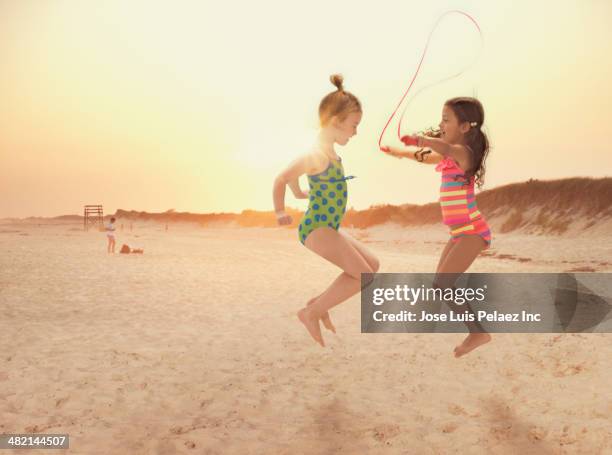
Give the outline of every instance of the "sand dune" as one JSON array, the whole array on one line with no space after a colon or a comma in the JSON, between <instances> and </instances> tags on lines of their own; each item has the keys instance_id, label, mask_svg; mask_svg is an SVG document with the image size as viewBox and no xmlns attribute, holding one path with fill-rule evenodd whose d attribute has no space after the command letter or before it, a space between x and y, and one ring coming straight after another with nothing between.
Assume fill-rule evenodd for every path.
<instances>
[{"instance_id":1,"label":"sand dune","mask_svg":"<svg viewBox=\"0 0 612 455\"><path fill-rule=\"evenodd\" d=\"M549 181L531 180L499 187L480 192L477 196L480 211L484 214L496 233L513 233L544 235L578 234L585 235L606 235L612 231L612 178L580 178L576 177ZM277 227L276 218L272 211L245 210L240 213L210 213L204 214L175 212L174 210L158 213L119 209L113 215L121 222L190 223L204 226ZM400 206L386 205L374 206L364 210L348 209L343 222L344 227L365 228L387 224L395 224L406 227L440 224L442 219L438 202L422 205L405 204ZM80 215L65 215L52 218L29 217L21 220L11 219L0 220L5 223L42 224L83 223ZM289 207L286 211L293 216L294 224L288 228L296 227L303 212Z\"/></svg>"}]
</instances>

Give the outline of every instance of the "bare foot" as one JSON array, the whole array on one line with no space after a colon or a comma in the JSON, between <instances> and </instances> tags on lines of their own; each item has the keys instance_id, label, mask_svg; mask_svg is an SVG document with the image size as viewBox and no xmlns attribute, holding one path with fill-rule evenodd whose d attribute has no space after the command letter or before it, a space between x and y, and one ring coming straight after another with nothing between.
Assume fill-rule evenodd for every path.
<instances>
[{"instance_id":1,"label":"bare foot","mask_svg":"<svg viewBox=\"0 0 612 455\"><path fill-rule=\"evenodd\" d=\"M335 327L333 324L330 318L329 313L330 312L326 312L321 316L321 320L323 324L326 329L332 331L335 335L336 331ZM317 297L315 297L308 301L307 306L313 304Z\"/></svg>"},{"instance_id":2,"label":"bare foot","mask_svg":"<svg viewBox=\"0 0 612 455\"><path fill-rule=\"evenodd\" d=\"M463 342L454 349L454 354L457 358L462 356L470 352L476 348L491 341L491 335L487 333L470 333Z\"/></svg>"},{"instance_id":3,"label":"bare foot","mask_svg":"<svg viewBox=\"0 0 612 455\"><path fill-rule=\"evenodd\" d=\"M299 319L305 326L312 338L317 342L323 347L325 346L322 336L319 323L319 319L313 312L310 308L306 307L298 311L297 315Z\"/></svg>"}]
</instances>

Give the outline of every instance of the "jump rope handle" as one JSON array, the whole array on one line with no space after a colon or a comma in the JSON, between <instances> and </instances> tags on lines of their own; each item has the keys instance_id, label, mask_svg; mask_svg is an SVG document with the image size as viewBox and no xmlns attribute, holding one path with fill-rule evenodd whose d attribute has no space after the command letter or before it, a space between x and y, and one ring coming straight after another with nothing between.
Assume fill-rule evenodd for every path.
<instances>
[{"instance_id":1,"label":"jump rope handle","mask_svg":"<svg viewBox=\"0 0 612 455\"><path fill-rule=\"evenodd\" d=\"M417 136L409 135L403 135L400 140L407 146L417 146L418 144L418 140Z\"/></svg>"}]
</instances>

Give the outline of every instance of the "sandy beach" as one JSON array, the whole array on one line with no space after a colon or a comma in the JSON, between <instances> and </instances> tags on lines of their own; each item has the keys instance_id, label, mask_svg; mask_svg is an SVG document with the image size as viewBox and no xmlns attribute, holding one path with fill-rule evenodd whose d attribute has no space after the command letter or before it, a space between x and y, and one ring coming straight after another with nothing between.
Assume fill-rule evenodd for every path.
<instances>
[{"instance_id":1,"label":"sandy beach","mask_svg":"<svg viewBox=\"0 0 612 455\"><path fill-rule=\"evenodd\" d=\"M71 449L53 452L71 454L498 454L612 454L611 334L582 334L494 335L493 342L461 359L454 359L452 349L464 336L460 334L361 334L358 295L331 311L338 333L324 332L327 348L315 345L295 316L296 311L331 282L339 271L301 246L293 230L277 228L204 228L186 225L135 224L134 230L117 231L117 252L123 243L144 248L144 255L107 255L104 233L83 231L80 225L31 225L5 224L0 226L0 347L0 433L69 433ZM495 236L493 249L475 261L471 272L505 272L612 271L612 243L603 231L597 236L543 236L514 234ZM351 232L379 256L382 272L432 272L447 238L443 227L411 228L386 225ZM28 453L20 449L2 453Z\"/></svg>"},{"instance_id":2,"label":"sandy beach","mask_svg":"<svg viewBox=\"0 0 612 455\"><path fill-rule=\"evenodd\" d=\"M534 2L453 1L285 2L12 0L0 2L0 454L119 455L612 455L612 154L606 138L610 127L612 1ZM375 276L375 283L329 311L337 334L322 328L323 344L317 335L316 315L360 287L353 278L367 268L347 242L322 231L309 241L320 257L299 242L314 230L341 227L375 254L365 262L380 273L414 273L410 276ZM449 283L434 274L452 229L454 236L492 234L492 247L482 252L480 239L463 238L439 270L491 273ZM69 435L70 447L51 450L4 448L5 435ZM312 310L300 311L334 283L338 284ZM472 313L456 310L466 302L482 304ZM119 254L124 244L137 254Z\"/></svg>"}]
</instances>

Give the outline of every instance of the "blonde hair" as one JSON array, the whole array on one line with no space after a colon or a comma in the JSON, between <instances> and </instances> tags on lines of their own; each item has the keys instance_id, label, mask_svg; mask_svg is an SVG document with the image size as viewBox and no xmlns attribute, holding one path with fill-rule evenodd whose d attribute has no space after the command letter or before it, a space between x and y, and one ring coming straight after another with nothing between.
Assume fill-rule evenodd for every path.
<instances>
[{"instance_id":1,"label":"blonde hair","mask_svg":"<svg viewBox=\"0 0 612 455\"><path fill-rule=\"evenodd\" d=\"M330 76L331 83L338 89L329 93L321 100L319 107L319 117L321 126L326 126L333 117L337 116L340 121L344 120L351 112L362 112L361 104L357 97L343 88L343 76L339 74L334 74Z\"/></svg>"}]
</instances>

